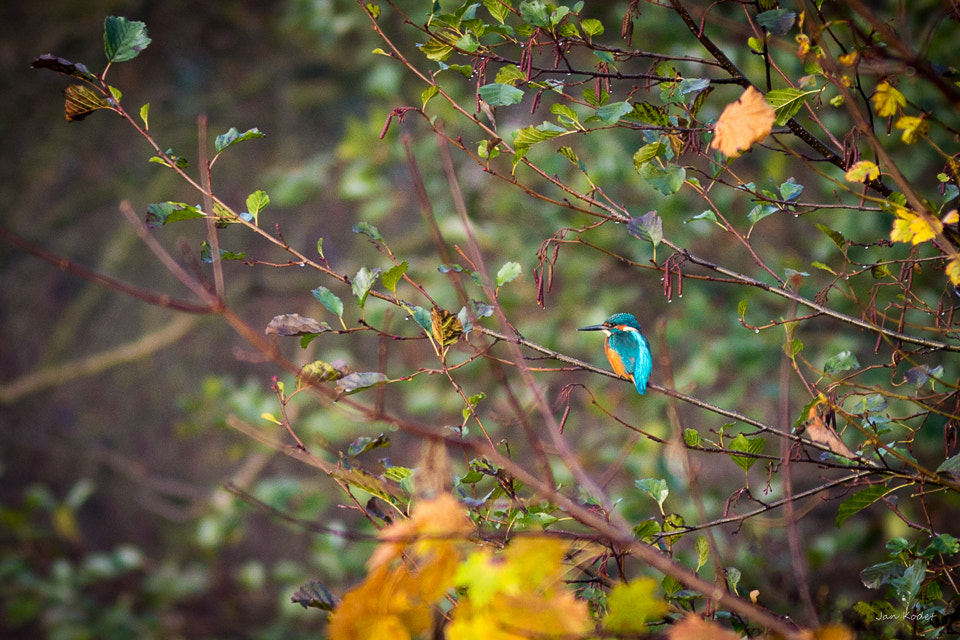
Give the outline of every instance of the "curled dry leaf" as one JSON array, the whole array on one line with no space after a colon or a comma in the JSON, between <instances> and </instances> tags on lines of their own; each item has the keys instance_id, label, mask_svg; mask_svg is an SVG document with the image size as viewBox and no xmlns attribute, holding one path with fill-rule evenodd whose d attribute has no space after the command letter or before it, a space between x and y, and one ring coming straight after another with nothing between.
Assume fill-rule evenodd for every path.
<instances>
[{"instance_id":1,"label":"curled dry leaf","mask_svg":"<svg viewBox=\"0 0 960 640\"><path fill-rule=\"evenodd\" d=\"M331 329L326 323L321 323L312 318L302 316L298 314L284 314L275 316L268 324L265 330L265 334L274 334L282 336L298 336L322 333Z\"/></svg>"},{"instance_id":2,"label":"curled dry leaf","mask_svg":"<svg viewBox=\"0 0 960 640\"><path fill-rule=\"evenodd\" d=\"M755 143L762 141L770 132L776 118L775 111L766 101L760 92L750 85L737 101L726 106L714 126L714 137L709 146L729 157L736 157Z\"/></svg>"}]
</instances>

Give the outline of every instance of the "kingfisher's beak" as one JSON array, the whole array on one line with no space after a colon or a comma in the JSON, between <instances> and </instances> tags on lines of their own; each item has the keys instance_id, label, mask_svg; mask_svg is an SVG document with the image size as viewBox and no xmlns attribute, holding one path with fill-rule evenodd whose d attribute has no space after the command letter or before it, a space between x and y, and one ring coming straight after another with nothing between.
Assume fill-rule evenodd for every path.
<instances>
[{"instance_id":1,"label":"kingfisher's beak","mask_svg":"<svg viewBox=\"0 0 960 640\"><path fill-rule=\"evenodd\" d=\"M601 331L607 329L606 325L601 324L597 325L593 325L585 327L579 328L578 327L578 331Z\"/></svg>"}]
</instances>

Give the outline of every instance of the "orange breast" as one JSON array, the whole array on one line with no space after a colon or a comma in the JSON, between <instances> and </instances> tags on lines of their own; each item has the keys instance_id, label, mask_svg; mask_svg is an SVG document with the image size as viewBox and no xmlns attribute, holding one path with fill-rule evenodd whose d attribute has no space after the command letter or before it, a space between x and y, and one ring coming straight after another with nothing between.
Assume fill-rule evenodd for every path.
<instances>
[{"instance_id":1,"label":"orange breast","mask_svg":"<svg viewBox=\"0 0 960 640\"><path fill-rule=\"evenodd\" d=\"M629 380L633 380L632 372L627 371L622 360L615 350L611 348L608 338L604 344L606 356L616 374Z\"/></svg>"}]
</instances>

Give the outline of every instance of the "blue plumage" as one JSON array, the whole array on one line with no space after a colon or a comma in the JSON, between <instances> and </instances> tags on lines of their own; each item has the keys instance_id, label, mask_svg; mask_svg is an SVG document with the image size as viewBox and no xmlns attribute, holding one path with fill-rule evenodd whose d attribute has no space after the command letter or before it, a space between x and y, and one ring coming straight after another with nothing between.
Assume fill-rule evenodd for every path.
<instances>
[{"instance_id":1,"label":"blue plumage","mask_svg":"<svg viewBox=\"0 0 960 640\"><path fill-rule=\"evenodd\" d=\"M615 372L622 377L632 380L639 394L645 394L653 363L649 345L642 333L640 325L634 316L628 313L616 313L601 324L580 328L581 331L601 331L607 336L604 345L607 358Z\"/></svg>"}]
</instances>

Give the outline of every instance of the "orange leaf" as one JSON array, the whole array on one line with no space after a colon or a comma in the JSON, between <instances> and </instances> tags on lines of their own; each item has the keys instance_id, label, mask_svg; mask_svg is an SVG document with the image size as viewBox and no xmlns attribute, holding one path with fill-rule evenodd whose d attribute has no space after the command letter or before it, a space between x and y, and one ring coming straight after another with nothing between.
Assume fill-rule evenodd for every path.
<instances>
[{"instance_id":1,"label":"orange leaf","mask_svg":"<svg viewBox=\"0 0 960 640\"><path fill-rule=\"evenodd\" d=\"M714 623L706 621L693 614L689 614L679 623L673 626L667 634L668 640L700 640L707 638L714 640L739 640L740 636Z\"/></svg>"},{"instance_id":2,"label":"orange leaf","mask_svg":"<svg viewBox=\"0 0 960 640\"><path fill-rule=\"evenodd\" d=\"M762 141L769 134L776 119L775 111L766 101L761 93L751 86L747 88L737 101L727 105L716 122L714 129L714 137L710 145L728 157L735 157L755 143Z\"/></svg>"},{"instance_id":3,"label":"orange leaf","mask_svg":"<svg viewBox=\"0 0 960 640\"><path fill-rule=\"evenodd\" d=\"M810 409L806 426L806 430L809 438L814 442L828 447L831 451L838 455L848 458L856 458L856 456L839 437L835 430L829 423L835 419L832 411L828 410L825 418L821 416L816 405Z\"/></svg>"}]
</instances>

